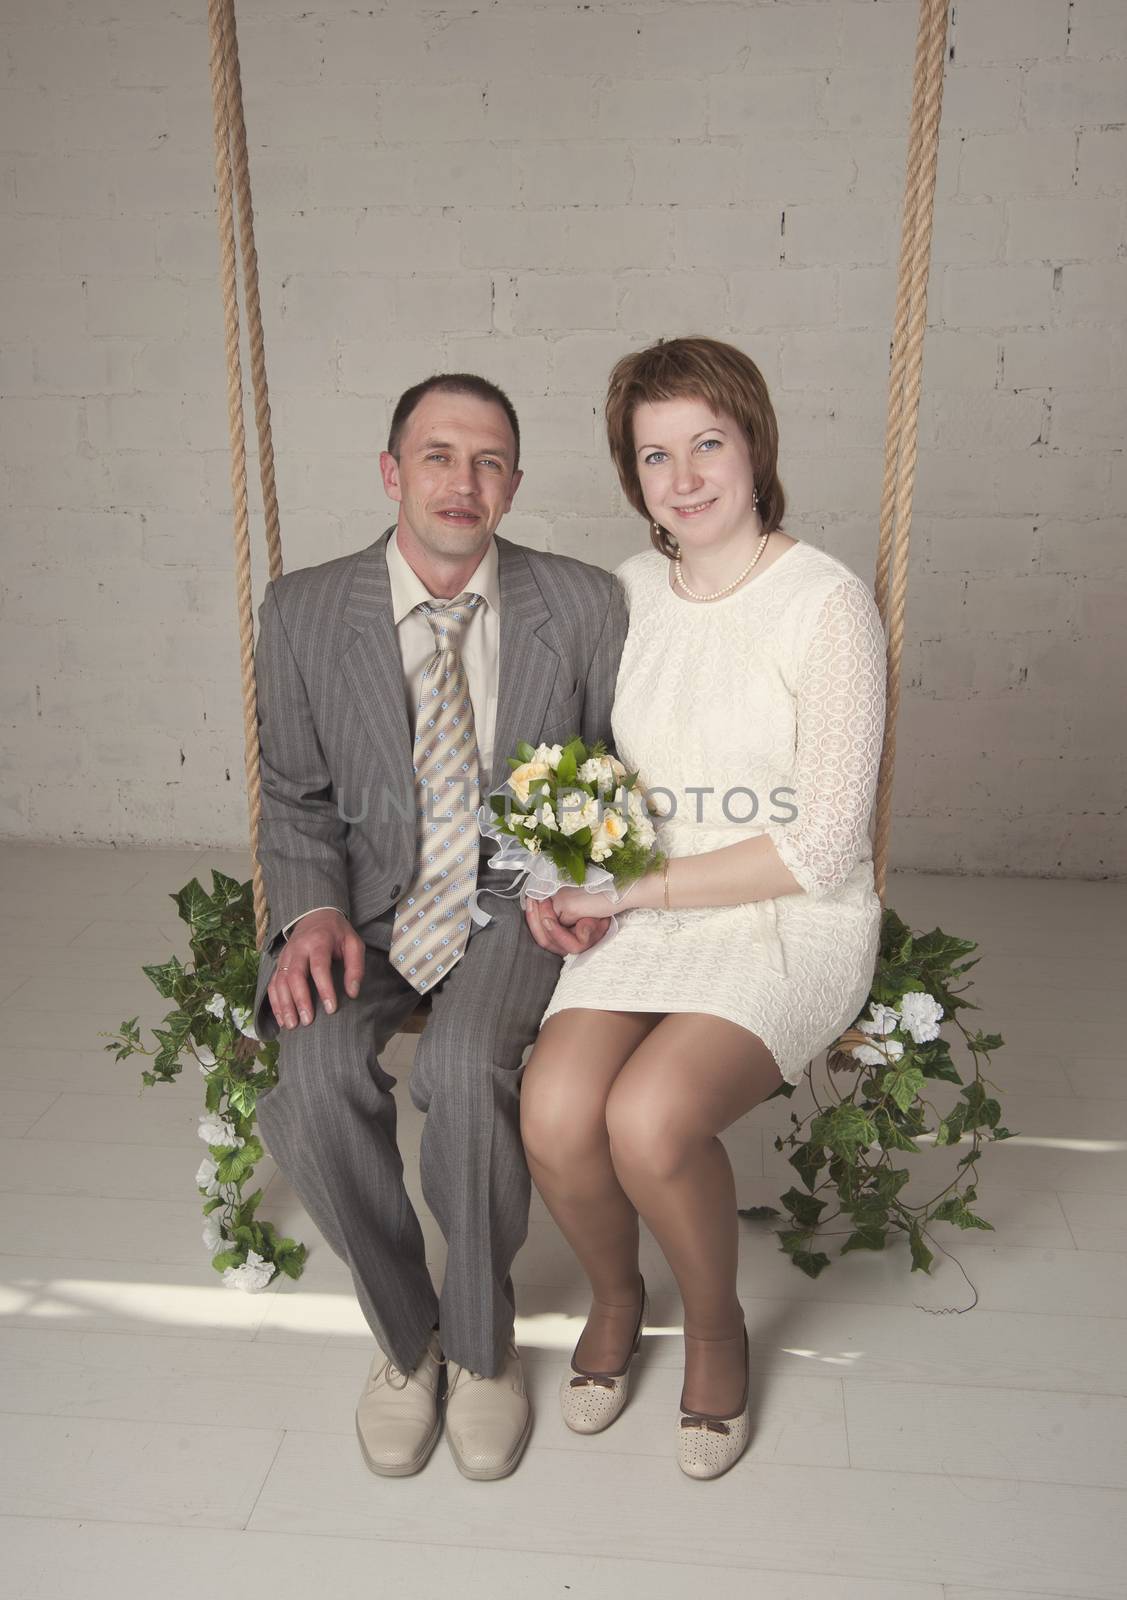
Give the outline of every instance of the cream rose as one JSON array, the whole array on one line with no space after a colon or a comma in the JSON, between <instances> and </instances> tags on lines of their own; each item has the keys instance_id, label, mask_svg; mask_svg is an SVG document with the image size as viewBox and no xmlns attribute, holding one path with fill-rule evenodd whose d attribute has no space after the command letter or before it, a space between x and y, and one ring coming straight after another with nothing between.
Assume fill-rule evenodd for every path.
<instances>
[{"instance_id":1,"label":"cream rose","mask_svg":"<svg viewBox=\"0 0 1127 1600\"><path fill-rule=\"evenodd\" d=\"M508 780L508 785L522 805L528 803L530 785L537 780L549 778L551 770L547 761L534 760L525 763L512 771Z\"/></svg>"}]
</instances>

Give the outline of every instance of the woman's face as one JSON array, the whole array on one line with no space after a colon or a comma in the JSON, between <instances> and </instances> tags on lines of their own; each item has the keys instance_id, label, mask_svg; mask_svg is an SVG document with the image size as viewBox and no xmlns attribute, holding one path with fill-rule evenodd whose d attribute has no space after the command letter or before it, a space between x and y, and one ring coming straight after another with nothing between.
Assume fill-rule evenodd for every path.
<instances>
[{"instance_id":1,"label":"woman's face","mask_svg":"<svg viewBox=\"0 0 1127 1600\"><path fill-rule=\"evenodd\" d=\"M731 538L757 531L760 525L754 507L754 480L746 436L730 415L715 412L707 402L692 397L640 404L634 411L633 424L637 470L646 506L651 518L687 548L721 547Z\"/></svg>"}]
</instances>

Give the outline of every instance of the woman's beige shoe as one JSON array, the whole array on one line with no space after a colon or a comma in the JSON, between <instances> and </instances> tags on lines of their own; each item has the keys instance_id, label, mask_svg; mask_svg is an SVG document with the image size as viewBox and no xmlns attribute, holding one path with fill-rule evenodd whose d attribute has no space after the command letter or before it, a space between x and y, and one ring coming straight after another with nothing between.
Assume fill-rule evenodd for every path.
<instances>
[{"instance_id":1,"label":"woman's beige shoe","mask_svg":"<svg viewBox=\"0 0 1127 1600\"><path fill-rule=\"evenodd\" d=\"M644 1281L640 1277L642 1296L639 1318L630 1353L624 1367L617 1373L593 1372L576 1367L573 1356L570 1375L564 1377L560 1390L561 1411L566 1425L573 1431L584 1434L594 1434L608 1427L620 1414L627 1400L629 1381L629 1367L639 1348L647 1315L648 1305Z\"/></svg>"},{"instance_id":2,"label":"woman's beige shoe","mask_svg":"<svg viewBox=\"0 0 1127 1600\"><path fill-rule=\"evenodd\" d=\"M720 1418L707 1414L682 1411L679 1423L677 1445L679 1467L689 1476L700 1479L710 1479L722 1475L734 1465L746 1449L750 1435L747 1411L750 1389L750 1351L746 1325L744 1335L746 1374L743 1402L737 1414Z\"/></svg>"}]
</instances>

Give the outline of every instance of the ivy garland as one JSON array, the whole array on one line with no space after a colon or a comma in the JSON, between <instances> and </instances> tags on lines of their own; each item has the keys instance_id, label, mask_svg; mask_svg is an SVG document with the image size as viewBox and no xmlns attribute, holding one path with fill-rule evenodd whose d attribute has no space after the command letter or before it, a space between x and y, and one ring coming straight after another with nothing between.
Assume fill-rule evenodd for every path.
<instances>
[{"instance_id":1,"label":"ivy garland","mask_svg":"<svg viewBox=\"0 0 1127 1600\"><path fill-rule=\"evenodd\" d=\"M195 878L172 897L189 931L191 959L186 966L176 956L162 964L142 967L162 997L174 1001L174 1008L152 1032L158 1044L152 1051L142 1046L137 1017L125 1022L104 1048L120 1060L139 1053L152 1059L140 1076L144 1087L176 1081L186 1060L197 1065L205 1080L205 1112L200 1116L199 1133L209 1149L196 1175L206 1220L202 1238L226 1284L253 1291L264 1288L279 1272L296 1280L303 1270L307 1247L289 1238L279 1237L271 1224L256 1217L263 1190L243 1193L265 1151L255 1132L257 1097L277 1082L278 1042L262 1043L253 1030L252 1013L259 966L251 880L242 884L213 869L210 896Z\"/></svg>"},{"instance_id":2,"label":"ivy garland","mask_svg":"<svg viewBox=\"0 0 1127 1600\"><path fill-rule=\"evenodd\" d=\"M831 1103L818 1101L803 1120L792 1112L790 1134L775 1139L775 1150L794 1149L789 1158L806 1190L793 1186L780 1198L791 1224L777 1231L781 1248L802 1271L815 1278L831 1261L815 1244L831 1222L843 1216L849 1223L839 1256L856 1249L883 1250L892 1228L908 1234L912 1269L929 1271L934 1257L926 1242L933 1221L992 1231L992 1224L975 1212L977 1165L983 1144L1014 1137L1001 1123L1001 1106L981 1066L1004 1042L999 1035L967 1030L957 1013L978 1006L962 997L970 983L955 987L980 958L967 959L978 945L935 929L927 935L915 935L890 907L883 912L877 969L865 1009L829 1050ZM971 1146L957 1161L955 1178L924 1204L909 1205L900 1197L912 1174L895 1160L900 1152L919 1153L919 1140L933 1133L936 1146ZM965 1082L954 1064L949 1043L939 1035L942 1018L955 1022L975 1063L973 1077ZM938 1081L960 1086L953 1107L942 1113L929 1097L929 1087ZM776 1218L781 1212L765 1205L740 1211L745 1218ZM783 1085L775 1094L793 1094L793 1085Z\"/></svg>"}]
</instances>

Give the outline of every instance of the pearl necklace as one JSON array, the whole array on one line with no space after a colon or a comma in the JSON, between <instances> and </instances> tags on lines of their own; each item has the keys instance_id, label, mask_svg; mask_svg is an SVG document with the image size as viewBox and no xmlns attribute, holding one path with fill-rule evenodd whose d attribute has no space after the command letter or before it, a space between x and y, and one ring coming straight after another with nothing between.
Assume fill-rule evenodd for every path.
<instances>
[{"instance_id":1,"label":"pearl necklace","mask_svg":"<svg viewBox=\"0 0 1127 1600\"><path fill-rule=\"evenodd\" d=\"M762 555L769 537L769 532L764 532L761 537L753 559L732 583L711 594L698 594L690 588L683 579L680 554L674 560L676 582L685 594L698 601L711 601L722 597L733 591L750 573Z\"/></svg>"}]
</instances>

